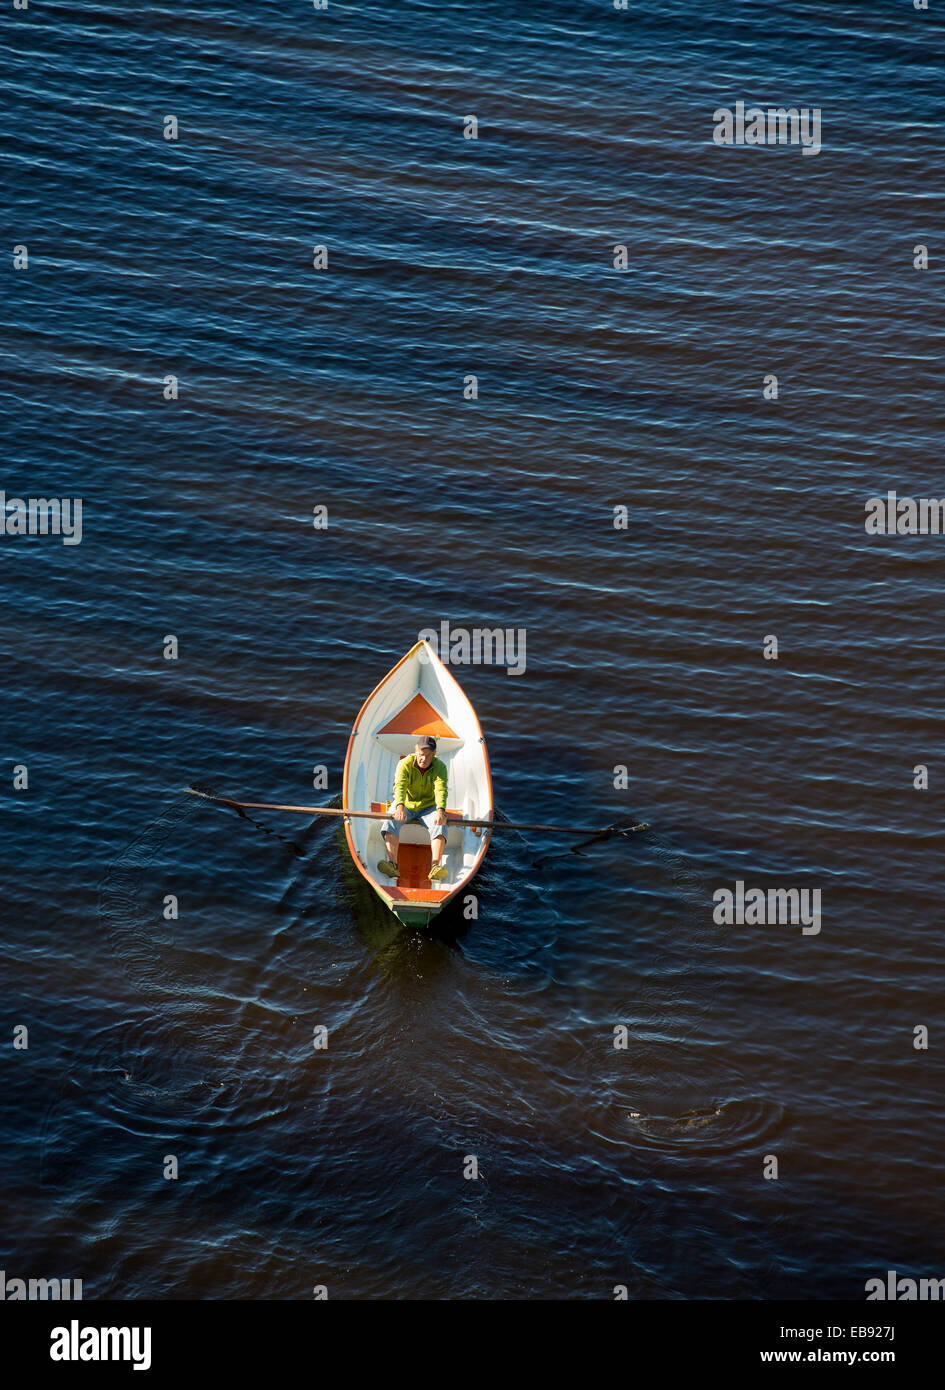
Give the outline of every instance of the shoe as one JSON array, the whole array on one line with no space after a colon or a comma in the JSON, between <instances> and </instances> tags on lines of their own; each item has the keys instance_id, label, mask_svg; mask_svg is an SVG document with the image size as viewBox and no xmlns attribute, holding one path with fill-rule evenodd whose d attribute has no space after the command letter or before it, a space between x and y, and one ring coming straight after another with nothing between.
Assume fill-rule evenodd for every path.
<instances>
[{"instance_id":1,"label":"shoe","mask_svg":"<svg viewBox=\"0 0 945 1390\"><path fill-rule=\"evenodd\" d=\"M448 871L444 865L440 864L435 866L430 870L429 877L430 880L438 880L447 877Z\"/></svg>"},{"instance_id":2,"label":"shoe","mask_svg":"<svg viewBox=\"0 0 945 1390\"><path fill-rule=\"evenodd\" d=\"M399 867L391 861L385 859L378 862L377 866L378 870L388 876L395 878L399 876Z\"/></svg>"}]
</instances>

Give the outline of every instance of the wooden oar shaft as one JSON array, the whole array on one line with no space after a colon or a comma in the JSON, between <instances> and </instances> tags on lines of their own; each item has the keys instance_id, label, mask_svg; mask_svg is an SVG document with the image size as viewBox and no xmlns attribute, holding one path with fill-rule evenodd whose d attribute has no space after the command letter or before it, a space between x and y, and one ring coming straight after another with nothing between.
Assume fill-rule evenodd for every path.
<instances>
[{"instance_id":1,"label":"wooden oar shaft","mask_svg":"<svg viewBox=\"0 0 945 1390\"><path fill-rule=\"evenodd\" d=\"M215 802L233 806L242 809L267 809L316 815L386 820L393 817L387 812L372 812L277 803L258 803L241 801L200 791L188 786L187 792ZM530 824L516 824L480 819L452 819L451 824L492 829L499 828L521 831L575 834L602 835L614 827L595 828ZM643 829L643 825L627 827L627 829Z\"/></svg>"},{"instance_id":2,"label":"wooden oar shaft","mask_svg":"<svg viewBox=\"0 0 945 1390\"><path fill-rule=\"evenodd\" d=\"M387 819L387 814L380 812L362 812L350 810L289 804L247 802L212 794L189 787L185 791L209 800L243 809L268 809L313 815L342 816L377 819Z\"/></svg>"}]
</instances>

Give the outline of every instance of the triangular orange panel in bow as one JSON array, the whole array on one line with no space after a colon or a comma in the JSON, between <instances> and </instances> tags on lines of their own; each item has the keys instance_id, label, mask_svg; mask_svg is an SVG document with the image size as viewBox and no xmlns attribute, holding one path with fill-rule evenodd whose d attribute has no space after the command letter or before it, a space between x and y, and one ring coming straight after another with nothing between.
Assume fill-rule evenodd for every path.
<instances>
[{"instance_id":1,"label":"triangular orange panel in bow","mask_svg":"<svg viewBox=\"0 0 945 1390\"><path fill-rule=\"evenodd\" d=\"M436 712L425 698L419 693L378 733L383 734L429 735L434 737L453 738L458 737L450 727Z\"/></svg>"}]
</instances>

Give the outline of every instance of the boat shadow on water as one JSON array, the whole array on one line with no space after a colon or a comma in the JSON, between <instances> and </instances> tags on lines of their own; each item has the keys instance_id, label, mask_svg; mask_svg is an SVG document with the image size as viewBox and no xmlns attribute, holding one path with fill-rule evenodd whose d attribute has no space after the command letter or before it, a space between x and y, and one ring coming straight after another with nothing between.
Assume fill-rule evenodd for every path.
<instances>
[{"instance_id":1,"label":"boat shadow on water","mask_svg":"<svg viewBox=\"0 0 945 1390\"><path fill-rule=\"evenodd\" d=\"M350 914L360 939L369 948L378 964L393 971L399 963L409 959L412 969L421 963L426 968L446 963L446 953L463 951L461 943L476 923L465 916L462 897L453 900L425 927L405 925L379 899L356 870L346 849L343 831L339 829L334 836L341 872L338 893L339 902ZM480 871L476 888L487 887L487 876Z\"/></svg>"}]
</instances>

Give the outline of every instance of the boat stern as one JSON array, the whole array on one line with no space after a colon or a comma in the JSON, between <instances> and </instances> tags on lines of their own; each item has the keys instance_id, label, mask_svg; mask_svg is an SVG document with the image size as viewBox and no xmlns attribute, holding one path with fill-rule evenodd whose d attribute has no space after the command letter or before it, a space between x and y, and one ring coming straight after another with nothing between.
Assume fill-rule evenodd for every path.
<instances>
[{"instance_id":1,"label":"boat stern","mask_svg":"<svg viewBox=\"0 0 945 1390\"><path fill-rule=\"evenodd\" d=\"M449 890L392 887L384 889L384 895L392 912L407 926L425 926L440 912L447 902L454 894L455 890Z\"/></svg>"}]
</instances>

